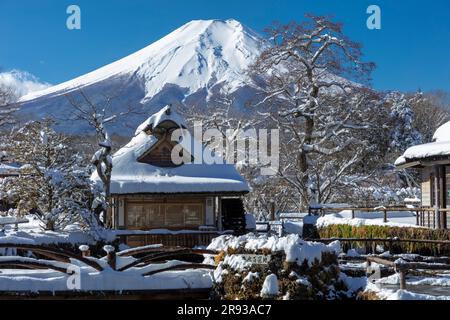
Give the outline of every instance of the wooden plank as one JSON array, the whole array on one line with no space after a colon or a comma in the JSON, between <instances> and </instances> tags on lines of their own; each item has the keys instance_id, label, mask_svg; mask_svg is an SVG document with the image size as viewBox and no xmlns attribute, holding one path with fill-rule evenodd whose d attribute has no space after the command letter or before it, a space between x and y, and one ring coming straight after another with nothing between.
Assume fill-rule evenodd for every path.
<instances>
[{"instance_id":1,"label":"wooden plank","mask_svg":"<svg viewBox=\"0 0 450 320\"><path fill-rule=\"evenodd\" d=\"M75 254L69 251L61 249L54 249L49 247L45 247L40 245L24 244L4 243L0 243L0 248L12 248L23 249L31 251L35 251L40 253L47 252L52 255L56 259L57 257L61 257L72 258L80 261L86 264L99 271L101 271L104 269L98 263L94 261L77 254Z\"/></svg>"},{"instance_id":2,"label":"wooden plank","mask_svg":"<svg viewBox=\"0 0 450 320\"><path fill-rule=\"evenodd\" d=\"M391 267L395 267L395 262L385 259L377 257L367 257L367 261L374 262L383 265Z\"/></svg>"},{"instance_id":3,"label":"wooden plank","mask_svg":"<svg viewBox=\"0 0 450 320\"><path fill-rule=\"evenodd\" d=\"M194 269L208 269L212 270L216 268L215 266L204 264L188 263L190 264L183 264L157 270L153 270L143 274L143 276L150 276L159 273L169 271L183 270Z\"/></svg>"},{"instance_id":4,"label":"wooden plank","mask_svg":"<svg viewBox=\"0 0 450 320\"><path fill-rule=\"evenodd\" d=\"M184 248L183 249L154 253L149 254L126 265L118 269L118 271L124 271L130 268L142 263L147 264L151 262L165 260L181 254L190 253L192 252L188 249Z\"/></svg>"}]
</instances>

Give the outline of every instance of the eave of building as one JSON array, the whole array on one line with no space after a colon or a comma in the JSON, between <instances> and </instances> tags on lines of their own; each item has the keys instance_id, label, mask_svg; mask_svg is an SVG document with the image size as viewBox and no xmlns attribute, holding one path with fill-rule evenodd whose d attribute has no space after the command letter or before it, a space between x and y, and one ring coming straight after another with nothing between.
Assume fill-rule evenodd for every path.
<instances>
[{"instance_id":1,"label":"eave of building","mask_svg":"<svg viewBox=\"0 0 450 320\"><path fill-rule=\"evenodd\" d=\"M396 166L396 169L399 170L410 168L420 168L427 167L435 165L445 165L450 164L450 157L448 156L442 156L438 157L434 156L436 157L430 157L419 159L408 159L407 162L401 164Z\"/></svg>"},{"instance_id":2,"label":"eave of building","mask_svg":"<svg viewBox=\"0 0 450 320\"><path fill-rule=\"evenodd\" d=\"M215 191L209 192L180 192L162 193L164 192L156 193L112 193L111 195L112 197L117 196L130 196L137 197L160 196L178 196L182 195L203 196L201 195L210 196L238 196L247 194L250 192L247 190L243 191L227 191L219 192Z\"/></svg>"}]
</instances>

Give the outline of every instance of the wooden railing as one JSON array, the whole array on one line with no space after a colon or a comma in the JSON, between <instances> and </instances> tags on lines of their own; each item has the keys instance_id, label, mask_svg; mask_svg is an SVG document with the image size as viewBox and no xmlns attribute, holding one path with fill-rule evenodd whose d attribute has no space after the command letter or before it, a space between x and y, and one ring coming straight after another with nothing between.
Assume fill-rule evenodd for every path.
<instances>
[{"instance_id":1,"label":"wooden railing","mask_svg":"<svg viewBox=\"0 0 450 320\"><path fill-rule=\"evenodd\" d=\"M206 246L210 244L213 238L217 237L224 233L218 232L210 232L204 231L206 232L178 233L169 233L153 234L142 232L141 234L137 233L124 234L119 236L121 241L132 247L138 246L142 246L154 244L161 244L165 246L173 246L186 247L190 248L198 246Z\"/></svg>"}]
</instances>

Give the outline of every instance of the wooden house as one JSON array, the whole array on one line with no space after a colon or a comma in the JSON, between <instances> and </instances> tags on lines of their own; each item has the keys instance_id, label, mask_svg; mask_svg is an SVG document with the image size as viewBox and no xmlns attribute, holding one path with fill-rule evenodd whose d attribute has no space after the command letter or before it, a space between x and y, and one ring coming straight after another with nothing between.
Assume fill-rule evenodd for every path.
<instances>
[{"instance_id":1,"label":"wooden house","mask_svg":"<svg viewBox=\"0 0 450 320\"><path fill-rule=\"evenodd\" d=\"M132 245L140 245L158 242L174 244L169 238L189 239L190 244L203 244L196 240L208 233L218 232L231 229L237 231L245 229L245 219L241 196L250 191L248 185L232 164L220 163L208 164L198 160L206 150L204 146L190 136L181 135L177 141L172 141L172 132L177 129L186 129L185 121L169 105L150 117L138 127L132 140L113 155L113 165L111 187L112 205L107 217L108 223L112 228L128 230L123 234L130 234L128 243ZM183 163L174 163L172 153L176 146L176 152L183 158ZM186 245L178 240L174 242L178 245ZM93 179L99 179L94 172Z\"/></svg>"},{"instance_id":2,"label":"wooden house","mask_svg":"<svg viewBox=\"0 0 450 320\"><path fill-rule=\"evenodd\" d=\"M421 178L421 206L428 214L428 219L430 219L429 213L432 212L431 221L428 225L438 228L448 228L447 211L450 211L450 122L447 122L436 130L432 142L410 147L396 160L395 164L398 169L412 168L420 170Z\"/></svg>"}]
</instances>

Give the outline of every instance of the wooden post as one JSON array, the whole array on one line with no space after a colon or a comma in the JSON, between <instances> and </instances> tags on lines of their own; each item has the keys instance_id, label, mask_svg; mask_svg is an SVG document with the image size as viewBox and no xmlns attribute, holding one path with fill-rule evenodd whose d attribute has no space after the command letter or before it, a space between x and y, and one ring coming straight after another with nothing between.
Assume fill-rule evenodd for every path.
<instances>
[{"instance_id":1,"label":"wooden post","mask_svg":"<svg viewBox=\"0 0 450 320\"><path fill-rule=\"evenodd\" d=\"M368 277L371 275L372 267L371 269L372 264L370 260L367 260L366 263L366 274Z\"/></svg>"},{"instance_id":2,"label":"wooden post","mask_svg":"<svg viewBox=\"0 0 450 320\"><path fill-rule=\"evenodd\" d=\"M384 214L383 218L383 222L386 223L388 222L387 215L387 210L385 209L383 209L383 214Z\"/></svg>"},{"instance_id":3,"label":"wooden post","mask_svg":"<svg viewBox=\"0 0 450 320\"><path fill-rule=\"evenodd\" d=\"M351 210L351 216L353 220L355 217L355 210Z\"/></svg>"},{"instance_id":4,"label":"wooden post","mask_svg":"<svg viewBox=\"0 0 450 320\"><path fill-rule=\"evenodd\" d=\"M425 226L425 211L423 211L422 210L420 219L421 221L421 226Z\"/></svg>"},{"instance_id":5,"label":"wooden post","mask_svg":"<svg viewBox=\"0 0 450 320\"><path fill-rule=\"evenodd\" d=\"M271 221L275 221L275 202L273 201L271 201L270 214L270 219Z\"/></svg>"},{"instance_id":6,"label":"wooden post","mask_svg":"<svg viewBox=\"0 0 450 320\"><path fill-rule=\"evenodd\" d=\"M103 249L107 254L107 262L114 271L116 268L116 254L115 249L113 246L109 245L105 245L103 248Z\"/></svg>"},{"instance_id":7,"label":"wooden post","mask_svg":"<svg viewBox=\"0 0 450 320\"><path fill-rule=\"evenodd\" d=\"M419 211L416 211L416 226L419 226Z\"/></svg>"},{"instance_id":8,"label":"wooden post","mask_svg":"<svg viewBox=\"0 0 450 320\"><path fill-rule=\"evenodd\" d=\"M403 268L402 267L399 271L400 289L402 290L406 290L406 270Z\"/></svg>"},{"instance_id":9,"label":"wooden post","mask_svg":"<svg viewBox=\"0 0 450 320\"><path fill-rule=\"evenodd\" d=\"M79 249L82 253L82 256L85 257L90 257L90 251L89 246L85 245L81 245L80 244Z\"/></svg>"}]
</instances>

